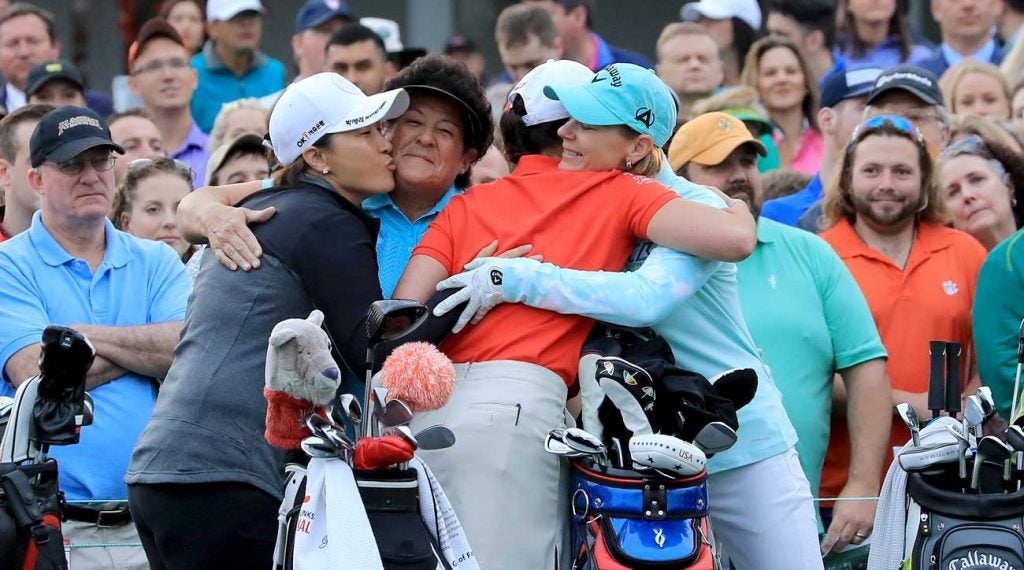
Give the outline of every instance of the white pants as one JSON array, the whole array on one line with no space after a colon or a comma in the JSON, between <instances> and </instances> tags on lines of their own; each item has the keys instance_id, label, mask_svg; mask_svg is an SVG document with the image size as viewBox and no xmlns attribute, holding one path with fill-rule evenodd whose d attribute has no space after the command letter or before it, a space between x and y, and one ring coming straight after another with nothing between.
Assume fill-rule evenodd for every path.
<instances>
[{"instance_id":1,"label":"white pants","mask_svg":"<svg viewBox=\"0 0 1024 570\"><path fill-rule=\"evenodd\" d=\"M122 525L100 527L96 524L78 521L65 521L62 525L62 535L71 542L70 570L147 570L149 565L134 523L130 522ZM90 546L92 545L112 545L110 546Z\"/></svg>"},{"instance_id":2,"label":"white pants","mask_svg":"<svg viewBox=\"0 0 1024 570\"><path fill-rule=\"evenodd\" d=\"M815 509L807 480L801 468L796 451L792 448L786 452L750 465L714 474L708 477L710 516L715 536L723 545L725 552L737 570L821 570L823 565L818 538Z\"/></svg>"},{"instance_id":3,"label":"white pants","mask_svg":"<svg viewBox=\"0 0 1024 570\"><path fill-rule=\"evenodd\" d=\"M544 439L549 430L565 425L564 409L567 391L564 381L550 370L534 364L510 361L455 364L457 380L452 398L444 408L430 412L416 412L411 426L413 433L435 424L447 425L456 435L456 444L446 450L417 452L440 482L456 511L480 567L486 570L553 570L560 567L559 558L569 555L564 546L568 513L567 473L558 457L544 452Z\"/></svg>"}]
</instances>

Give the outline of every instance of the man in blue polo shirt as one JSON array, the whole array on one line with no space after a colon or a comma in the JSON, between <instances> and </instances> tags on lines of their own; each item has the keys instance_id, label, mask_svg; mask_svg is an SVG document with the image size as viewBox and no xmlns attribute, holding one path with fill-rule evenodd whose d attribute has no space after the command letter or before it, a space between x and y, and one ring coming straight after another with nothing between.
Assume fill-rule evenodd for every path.
<instances>
[{"instance_id":1,"label":"man in blue polo shirt","mask_svg":"<svg viewBox=\"0 0 1024 570\"><path fill-rule=\"evenodd\" d=\"M124 150L112 142L108 127L92 110L68 105L45 114L31 135L29 183L41 197L41 210L34 215L29 229L0 245L0 353L0 367L3 373L2 391L8 392L38 372L41 332L50 324L69 325L87 335L98 353L85 381L95 404L95 422L81 431L81 444L50 450L60 465L60 485L69 500L85 502L68 506L64 535L73 544L137 544L139 540L124 503L105 503L128 499L123 479L133 446L147 422L156 399L158 380L167 373L180 332L190 287L180 260L166 244L132 237L115 229L107 218L114 192L113 153L124 154ZM141 547L72 549L72 566L100 567L139 568L147 564Z\"/></svg>"},{"instance_id":2,"label":"man in blue polo shirt","mask_svg":"<svg viewBox=\"0 0 1024 570\"><path fill-rule=\"evenodd\" d=\"M262 16L264 9L260 0L209 0L207 4L207 29L210 39L199 54L193 57L191 64L199 73L198 87L193 95L191 107L193 118L204 132L209 133L223 104L242 98L254 97L258 98L283 89L285 85L285 67L281 62L266 55L258 49L262 34Z\"/></svg>"},{"instance_id":3,"label":"man in blue polo shirt","mask_svg":"<svg viewBox=\"0 0 1024 570\"><path fill-rule=\"evenodd\" d=\"M868 95L882 70L875 67L852 70L842 69L831 73L822 79L821 107L818 113L818 123L824 135L824 143L820 169L807 187L793 194L764 202L760 212L762 216L794 227L800 217L810 208L821 200L823 193L823 182L829 182L840 160L854 128L861 122Z\"/></svg>"}]
</instances>

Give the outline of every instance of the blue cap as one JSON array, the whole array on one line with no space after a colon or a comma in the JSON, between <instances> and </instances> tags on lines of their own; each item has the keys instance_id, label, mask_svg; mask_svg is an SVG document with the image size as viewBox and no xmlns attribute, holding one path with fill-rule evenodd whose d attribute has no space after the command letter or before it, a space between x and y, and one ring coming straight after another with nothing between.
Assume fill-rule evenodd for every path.
<instances>
[{"instance_id":1,"label":"blue cap","mask_svg":"<svg viewBox=\"0 0 1024 570\"><path fill-rule=\"evenodd\" d=\"M301 32L320 25L329 20L337 17L344 18L349 21L353 20L354 16L345 0L308 0L300 9L296 17L296 33Z\"/></svg>"},{"instance_id":2,"label":"blue cap","mask_svg":"<svg viewBox=\"0 0 1024 570\"><path fill-rule=\"evenodd\" d=\"M844 100L867 95L871 92L876 80L883 70L879 68L862 68L858 69L842 69L832 72L822 79L820 107L834 107Z\"/></svg>"},{"instance_id":3,"label":"blue cap","mask_svg":"<svg viewBox=\"0 0 1024 570\"><path fill-rule=\"evenodd\" d=\"M597 126L626 125L641 134L650 135L657 146L665 146L676 126L677 109L671 89L651 70L632 64L616 63L608 66L594 75L590 81L581 85L549 85L544 88L544 94L549 98L561 101L570 117L582 123Z\"/></svg>"}]
</instances>

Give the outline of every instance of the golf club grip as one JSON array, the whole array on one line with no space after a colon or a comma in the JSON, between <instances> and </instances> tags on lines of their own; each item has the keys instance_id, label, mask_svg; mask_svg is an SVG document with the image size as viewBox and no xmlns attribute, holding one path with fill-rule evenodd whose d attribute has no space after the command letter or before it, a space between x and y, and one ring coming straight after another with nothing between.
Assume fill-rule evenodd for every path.
<instances>
[{"instance_id":1,"label":"golf club grip","mask_svg":"<svg viewBox=\"0 0 1024 570\"><path fill-rule=\"evenodd\" d=\"M952 416L961 411L961 362L962 344L955 342L951 342L946 344L946 393L945 397L946 409L949 413Z\"/></svg>"},{"instance_id":2,"label":"golf club grip","mask_svg":"<svg viewBox=\"0 0 1024 570\"><path fill-rule=\"evenodd\" d=\"M929 373L928 396L928 408L937 414L937 411L945 408L943 400L945 399L945 355L946 345L945 341L929 341L930 369Z\"/></svg>"},{"instance_id":3,"label":"golf club grip","mask_svg":"<svg viewBox=\"0 0 1024 570\"><path fill-rule=\"evenodd\" d=\"M433 316L433 310L437 305L458 291L458 289L450 289L435 293L425 304L431 312L425 322L407 335L391 341L381 341L374 346L373 373L378 372L387 358L397 347L409 342L421 341L439 345L451 334L451 330L455 325L462 310L468 302L460 304L441 317Z\"/></svg>"}]
</instances>

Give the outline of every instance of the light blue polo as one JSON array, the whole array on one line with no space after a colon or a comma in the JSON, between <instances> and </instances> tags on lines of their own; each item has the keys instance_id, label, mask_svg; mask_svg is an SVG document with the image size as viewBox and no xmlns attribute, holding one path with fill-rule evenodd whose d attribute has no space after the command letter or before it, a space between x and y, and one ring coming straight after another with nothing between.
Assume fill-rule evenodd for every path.
<instances>
[{"instance_id":1,"label":"light blue polo","mask_svg":"<svg viewBox=\"0 0 1024 570\"><path fill-rule=\"evenodd\" d=\"M752 255L737 265L740 300L747 326L782 395L784 405L799 438L796 448L813 493L817 498L825 454L828 447L833 376L835 372L871 360L887 356L865 298L846 266L828 243L815 235L763 217L758 220L758 243Z\"/></svg>"},{"instance_id":2,"label":"light blue polo","mask_svg":"<svg viewBox=\"0 0 1024 570\"><path fill-rule=\"evenodd\" d=\"M431 209L414 221L410 221L394 202L389 194L375 195L363 201L362 208L369 215L381 221L376 246L380 283L384 298L390 298L412 255L414 249L428 229L430 224L453 197L461 191L452 185Z\"/></svg>"},{"instance_id":3,"label":"light blue polo","mask_svg":"<svg viewBox=\"0 0 1024 570\"><path fill-rule=\"evenodd\" d=\"M2 368L17 351L40 341L43 330L50 324L74 325L131 326L182 320L191 289L181 260L172 249L162 242L139 239L117 230L106 220L106 254L94 275L85 260L74 258L58 244L42 223L41 214L36 212L29 229L0 245L0 363ZM50 455L58 460L60 468L60 485L69 500L125 500L128 494L123 480L132 449L149 419L157 394L157 383L153 379L131 373L89 390L95 404L93 425L82 428L80 444L51 448ZM5 373L0 391L12 396L13 388Z\"/></svg>"},{"instance_id":4,"label":"light blue polo","mask_svg":"<svg viewBox=\"0 0 1024 570\"><path fill-rule=\"evenodd\" d=\"M747 329L740 305L735 264L709 261L643 242L634 251L625 272L586 272L559 268L527 259L510 260L503 284L503 298L566 314L578 314L627 326L650 326L668 342L680 367L692 370L710 378L730 369L748 367L754 369L760 379L754 400L739 411L739 442L729 450L715 455L708 463L709 471L714 473L749 465L779 454L794 446L798 437L784 410L781 396ZM719 208L726 206L724 201L705 187L694 184L674 174L666 163L656 179L686 198Z\"/></svg>"},{"instance_id":5,"label":"light blue polo","mask_svg":"<svg viewBox=\"0 0 1024 570\"><path fill-rule=\"evenodd\" d=\"M236 75L219 60L213 48L213 40L206 42L201 52L192 58L191 64L198 72L198 84L191 101L191 111L193 119L204 133L209 133L213 126L214 121L223 104L243 98L258 98L284 89L286 72L283 63L258 51L254 55L252 65L242 77Z\"/></svg>"}]
</instances>

